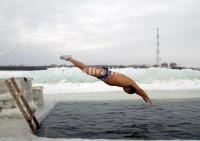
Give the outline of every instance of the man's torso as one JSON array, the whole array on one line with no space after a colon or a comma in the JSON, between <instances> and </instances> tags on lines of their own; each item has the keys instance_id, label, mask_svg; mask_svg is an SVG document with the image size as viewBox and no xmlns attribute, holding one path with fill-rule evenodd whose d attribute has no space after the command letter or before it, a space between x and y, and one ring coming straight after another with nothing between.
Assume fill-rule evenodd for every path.
<instances>
[{"instance_id":1,"label":"man's torso","mask_svg":"<svg viewBox=\"0 0 200 141\"><path fill-rule=\"evenodd\" d=\"M116 86L123 87L130 86L131 85L133 80L132 80L128 77L122 74L114 72L110 72L112 73L104 80L105 83L112 86Z\"/></svg>"}]
</instances>

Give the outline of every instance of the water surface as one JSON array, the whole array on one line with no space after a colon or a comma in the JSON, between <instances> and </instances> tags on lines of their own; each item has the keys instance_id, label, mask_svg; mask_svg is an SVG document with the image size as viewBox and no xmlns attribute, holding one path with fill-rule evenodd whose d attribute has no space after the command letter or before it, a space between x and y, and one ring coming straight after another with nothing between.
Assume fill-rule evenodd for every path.
<instances>
[{"instance_id":1,"label":"water surface","mask_svg":"<svg viewBox=\"0 0 200 141\"><path fill-rule=\"evenodd\" d=\"M46 118L42 121L38 136L53 138L74 138L97 139L200 139L200 99L191 99L189 100L161 100L153 101L157 104L152 107L140 101L131 101L127 100L115 101L81 102L67 102L57 103L55 107Z\"/></svg>"}]
</instances>

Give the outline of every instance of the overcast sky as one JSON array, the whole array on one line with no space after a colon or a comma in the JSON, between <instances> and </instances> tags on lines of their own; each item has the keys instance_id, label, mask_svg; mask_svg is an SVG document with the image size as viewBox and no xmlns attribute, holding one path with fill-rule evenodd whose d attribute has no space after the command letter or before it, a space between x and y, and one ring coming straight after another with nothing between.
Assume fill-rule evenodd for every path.
<instances>
[{"instance_id":1,"label":"overcast sky","mask_svg":"<svg viewBox=\"0 0 200 141\"><path fill-rule=\"evenodd\" d=\"M181 65L192 66L200 66L200 0L0 0L0 64L6 65L13 64L38 65L60 63L65 63L58 58L63 54L70 54L76 58L87 64L154 64L156 59L156 28L160 27L160 42L161 58L162 62L176 62Z\"/></svg>"}]
</instances>

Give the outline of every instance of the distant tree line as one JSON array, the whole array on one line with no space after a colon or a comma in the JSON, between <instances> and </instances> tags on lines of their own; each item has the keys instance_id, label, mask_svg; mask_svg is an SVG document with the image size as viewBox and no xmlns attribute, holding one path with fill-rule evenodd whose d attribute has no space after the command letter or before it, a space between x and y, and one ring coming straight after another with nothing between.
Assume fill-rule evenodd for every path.
<instances>
[{"instance_id":1,"label":"distant tree line","mask_svg":"<svg viewBox=\"0 0 200 141\"><path fill-rule=\"evenodd\" d=\"M61 65L54 64L50 65L38 66L34 66L18 65L11 65L7 66L3 65L0 66L0 70L23 70L27 71L38 70L45 70L49 68L60 67L75 67L72 65ZM88 66L94 67L99 66L103 66L111 68L125 68L129 67L136 68L149 68L149 66L145 65L90 65Z\"/></svg>"},{"instance_id":2,"label":"distant tree line","mask_svg":"<svg viewBox=\"0 0 200 141\"><path fill-rule=\"evenodd\" d=\"M13 70L19 71L17 70L21 71L22 70L26 71L43 70L47 70L48 68L63 67L74 67L73 65L69 65L63 64L59 65L55 64L50 65L36 66L17 65L8 65L10 66L1 65L0 68L1 72L2 70L6 71ZM104 66L110 68L128 68L126 67L133 68L146 68L155 67L159 67L158 65L148 66L150 65L141 64L143 65L88 65L92 67L97 67ZM180 67L176 65L178 64L174 63L166 64L168 63L162 63L160 67L165 68L178 69L184 69L187 67ZM200 68L188 68L191 69L196 70L200 70Z\"/></svg>"}]
</instances>

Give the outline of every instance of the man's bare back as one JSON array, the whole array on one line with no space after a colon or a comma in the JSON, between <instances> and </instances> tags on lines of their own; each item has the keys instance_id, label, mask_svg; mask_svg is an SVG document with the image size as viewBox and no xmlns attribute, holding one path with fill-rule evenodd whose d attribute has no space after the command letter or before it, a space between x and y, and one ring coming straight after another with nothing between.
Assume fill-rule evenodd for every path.
<instances>
[{"instance_id":1,"label":"man's bare back","mask_svg":"<svg viewBox=\"0 0 200 141\"><path fill-rule=\"evenodd\" d=\"M84 64L74 59L70 56L63 55L63 56L59 57L64 60L69 61L75 65L77 67L81 69L81 70L89 75L96 77L101 80L107 84L111 86L115 86L122 87L126 93L131 94L135 93L142 97L145 101L146 102L152 104L151 100L150 99L144 90L143 90L130 78L124 75L117 72L110 71L108 68L104 67L91 67L87 66Z\"/></svg>"},{"instance_id":2,"label":"man's bare back","mask_svg":"<svg viewBox=\"0 0 200 141\"><path fill-rule=\"evenodd\" d=\"M113 73L110 74L104 81L105 83L111 86L113 86L126 87L132 85L133 81L128 77L122 74L113 72Z\"/></svg>"}]
</instances>

